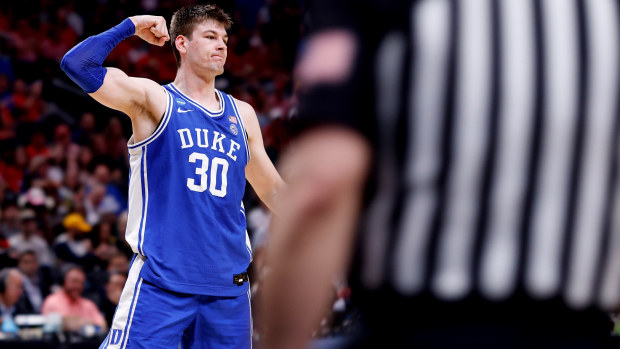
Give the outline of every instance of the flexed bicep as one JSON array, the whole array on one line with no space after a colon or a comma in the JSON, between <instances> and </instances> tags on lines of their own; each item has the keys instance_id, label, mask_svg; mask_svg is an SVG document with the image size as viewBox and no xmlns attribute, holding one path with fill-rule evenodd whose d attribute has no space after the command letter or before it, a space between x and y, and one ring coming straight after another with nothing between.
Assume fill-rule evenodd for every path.
<instances>
[{"instance_id":1,"label":"flexed bicep","mask_svg":"<svg viewBox=\"0 0 620 349\"><path fill-rule=\"evenodd\" d=\"M89 95L102 104L110 108L124 112L132 118L140 117L145 114L155 117L163 115L166 107L166 95L164 90L160 85L149 79L130 77L120 70L115 68L107 68L107 73L103 82L99 89Z\"/></svg>"}]
</instances>

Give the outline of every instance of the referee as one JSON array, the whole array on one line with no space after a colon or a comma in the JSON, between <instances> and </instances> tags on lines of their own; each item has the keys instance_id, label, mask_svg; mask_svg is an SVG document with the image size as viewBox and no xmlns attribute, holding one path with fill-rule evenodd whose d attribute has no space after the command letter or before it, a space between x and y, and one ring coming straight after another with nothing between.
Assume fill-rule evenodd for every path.
<instances>
[{"instance_id":1,"label":"referee","mask_svg":"<svg viewBox=\"0 0 620 349\"><path fill-rule=\"evenodd\" d=\"M329 282L352 262L351 275L355 300L365 316L364 336L350 346L362 348L605 348L611 346L611 324L606 314L620 306L620 201L619 154L620 5L617 0L496 0L342 1L316 0L310 4L308 17L314 29L297 71L305 93L301 96L302 135L282 167L290 185L286 210L274 223L268 261L272 269L265 284L262 319L269 331L264 348L301 348L329 300Z\"/></svg>"}]
</instances>

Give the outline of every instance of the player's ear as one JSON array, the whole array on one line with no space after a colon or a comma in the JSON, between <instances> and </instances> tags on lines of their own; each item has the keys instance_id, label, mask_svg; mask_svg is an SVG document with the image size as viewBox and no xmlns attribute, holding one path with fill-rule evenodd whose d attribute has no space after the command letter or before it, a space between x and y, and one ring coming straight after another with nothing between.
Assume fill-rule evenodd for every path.
<instances>
[{"instance_id":1,"label":"player's ear","mask_svg":"<svg viewBox=\"0 0 620 349\"><path fill-rule=\"evenodd\" d=\"M187 47L188 41L186 37L182 35L178 35L174 43L179 53L187 54Z\"/></svg>"}]
</instances>

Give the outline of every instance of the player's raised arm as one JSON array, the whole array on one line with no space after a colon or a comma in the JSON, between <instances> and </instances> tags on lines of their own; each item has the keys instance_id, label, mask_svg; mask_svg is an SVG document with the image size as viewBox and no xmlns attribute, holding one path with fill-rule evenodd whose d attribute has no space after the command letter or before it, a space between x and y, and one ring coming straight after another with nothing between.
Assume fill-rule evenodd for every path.
<instances>
[{"instance_id":1,"label":"player's raised arm","mask_svg":"<svg viewBox=\"0 0 620 349\"><path fill-rule=\"evenodd\" d=\"M120 70L115 68L106 68L101 65L109 54L122 40L135 34L144 40L154 45L163 46L165 42L170 40L164 17L144 15L131 17L105 32L88 38L71 49L63 58L61 66L67 75L86 92L99 102L111 108L124 112L134 119L146 116L153 121L157 122L164 112L166 105L165 90L152 80L130 77Z\"/></svg>"},{"instance_id":2,"label":"player's raised arm","mask_svg":"<svg viewBox=\"0 0 620 349\"><path fill-rule=\"evenodd\" d=\"M267 206L271 211L277 214L279 213L276 197L282 192L286 185L277 171L266 153L260 128L256 114L252 107L247 103L237 100L239 111L246 127L248 135L248 143L250 150L251 157L246 167L246 177L259 197Z\"/></svg>"}]
</instances>

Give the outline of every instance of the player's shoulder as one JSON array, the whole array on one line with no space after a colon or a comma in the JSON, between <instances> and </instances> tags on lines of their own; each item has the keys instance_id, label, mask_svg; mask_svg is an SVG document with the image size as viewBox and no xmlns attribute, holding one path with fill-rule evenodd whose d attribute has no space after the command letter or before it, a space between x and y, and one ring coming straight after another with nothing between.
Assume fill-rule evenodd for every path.
<instances>
[{"instance_id":1,"label":"player's shoulder","mask_svg":"<svg viewBox=\"0 0 620 349\"><path fill-rule=\"evenodd\" d=\"M244 101L242 101L231 96L237 106L240 116L246 124L251 120L249 119L255 119L257 118L256 113L253 107L248 103Z\"/></svg>"},{"instance_id":2,"label":"player's shoulder","mask_svg":"<svg viewBox=\"0 0 620 349\"><path fill-rule=\"evenodd\" d=\"M238 108L240 113L243 114L248 114L249 112L249 115L255 114L255 112L252 106L248 103L231 96L233 99Z\"/></svg>"},{"instance_id":3,"label":"player's shoulder","mask_svg":"<svg viewBox=\"0 0 620 349\"><path fill-rule=\"evenodd\" d=\"M248 135L249 140L254 139L256 134L261 132L256 113L253 107L248 103L237 99L233 97L234 101L237 106L239 115L243 123L245 128Z\"/></svg>"}]
</instances>

